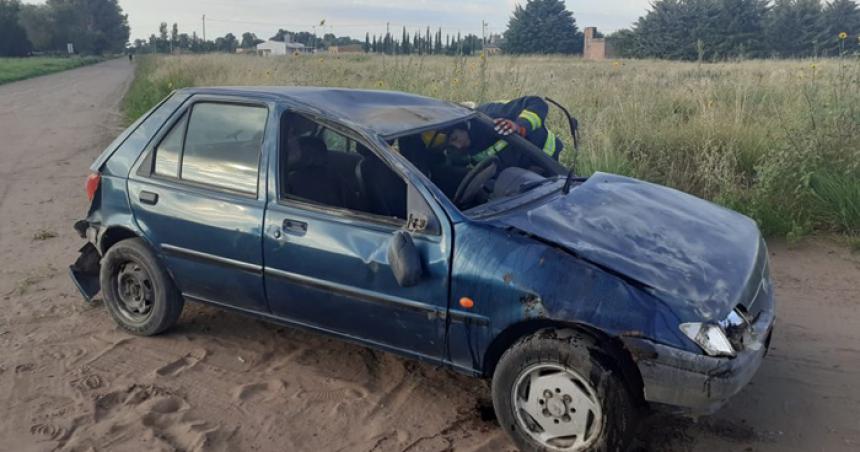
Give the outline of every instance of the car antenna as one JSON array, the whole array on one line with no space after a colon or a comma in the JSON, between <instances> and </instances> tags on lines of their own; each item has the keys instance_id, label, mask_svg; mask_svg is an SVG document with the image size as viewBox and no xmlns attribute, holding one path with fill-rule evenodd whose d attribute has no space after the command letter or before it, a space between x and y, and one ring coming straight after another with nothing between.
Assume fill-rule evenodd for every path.
<instances>
[{"instance_id":1,"label":"car antenna","mask_svg":"<svg viewBox=\"0 0 860 452\"><path fill-rule=\"evenodd\" d=\"M576 159L578 155L579 147L579 125L577 119L571 115L567 109L558 102L546 96L545 100L556 106L564 113L568 120L570 130L573 140L574 150L572 160L566 180L562 190L565 195L569 194L573 181L576 176Z\"/></svg>"}]
</instances>

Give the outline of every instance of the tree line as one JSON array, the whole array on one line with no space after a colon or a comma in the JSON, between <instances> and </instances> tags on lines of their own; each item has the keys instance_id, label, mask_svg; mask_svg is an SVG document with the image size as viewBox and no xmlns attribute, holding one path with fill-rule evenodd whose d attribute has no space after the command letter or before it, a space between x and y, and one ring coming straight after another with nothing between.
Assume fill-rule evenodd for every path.
<instances>
[{"instance_id":1,"label":"tree line","mask_svg":"<svg viewBox=\"0 0 860 452\"><path fill-rule=\"evenodd\" d=\"M18 0L0 0L0 56L25 56L34 52L53 53L66 53L68 43L72 44L76 52L90 54L99 54L123 51L129 38L129 29L127 18L116 0L48 0L43 4L23 4Z\"/></svg>"},{"instance_id":2,"label":"tree line","mask_svg":"<svg viewBox=\"0 0 860 452\"><path fill-rule=\"evenodd\" d=\"M860 0L654 0L649 9L631 28L618 31L608 37L613 49L620 57L692 60L718 60L740 58L835 56L860 51ZM23 4L18 0L0 0L0 56L21 56L36 52L65 52L67 43L73 43L76 52L94 54L124 51L130 32L127 19L116 0L48 0L42 5ZM489 42L512 54L581 54L583 47L583 36L572 13L562 0L529 0L515 7L504 35L491 37ZM282 28L269 39L281 41L288 39L314 49L351 45L361 46L366 53L414 55L471 55L481 51L486 41L473 34L443 35L441 27L432 33L430 27L410 34L404 26L399 37L389 32L379 36L367 33L363 42L349 37L327 33L320 37L310 32L291 32ZM239 38L231 33L211 40L202 39L195 33L180 33L176 23L170 28L166 22L146 40L137 38L131 47L134 52L171 53L177 51L197 53L221 51L232 53L239 49L252 49L263 40L252 33L243 33Z\"/></svg>"},{"instance_id":3,"label":"tree line","mask_svg":"<svg viewBox=\"0 0 860 452\"><path fill-rule=\"evenodd\" d=\"M418 31L410 34L404 26L399 40L389 32L378 37L367 32L363 46L363 50L368 53L414 55L472 55L480 51L483 47L483 39L473 34L462 35L458 32L456 36L445 34L444 42L441 28L431 34L431 30L428 26L424 32Z\"/></svg>"},{"instance_id":4,"label":"tree line","mask_svg":"<svg viewBox=\"0 0 860 452\"><path fill-rule=\"evenodd\" d=\"M148 39L136 39L132 44L131 51L137 53L171 53L175 52L196 53L221 52L234 53L239 49L253 50L257 45L266 41L247 31L238 37L232 33L228 33L213 40L203 39L195 32L189 34L180 32L175 22L170 28L166 22L161 22L158 33L152 33ZM268 40L284 42L288 38L293 42L300 43L308 47L323 50L331 46L356 45L362 45L361 41L348 37L339 37L327 32L321 37L309 32L293 32L280 28L277 33Z\"/></svg>"},{"instance_id":5,"label":"tree line","mask_svg":"<svg viewBox=\"0 0 860 452\"><path fill-rule=\"evenodd\" d=\"M827 2L814 0L655 0L646 14L638 19L632 28L616 32L608 38L619 56L634 58L652 58L707 61L740 58L794 58L820 56L827 57L860 52L860 7L855 0L834 0Z\"/></svg>"}]
</instances>

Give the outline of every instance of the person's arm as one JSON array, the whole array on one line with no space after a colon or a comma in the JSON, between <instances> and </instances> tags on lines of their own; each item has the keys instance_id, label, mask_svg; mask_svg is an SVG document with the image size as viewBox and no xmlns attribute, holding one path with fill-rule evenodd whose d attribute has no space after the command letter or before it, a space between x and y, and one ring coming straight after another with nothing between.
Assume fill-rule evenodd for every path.
<instances>
[{"instance_id":1,"label":"person's arm","mask_svg":"<svg viewBox=\"0 0 860 452\"><path fill-rule=\"evenodd\" d=\"M520 112L516 120L516 124L525 129L525 135L544 127L544 122L549 110L548 104L542 98L535 96L528 96L518 100L523 104Z\"/></svg>"},{"instance_id":2,"label":"person's arm","mask_svg":"<svg viewBox=\"0 0 860 452\"><path fill-rule=\"evenodd\" d=\"M544 122L549 110L547 103L540 97L532 96L528 96L512 101L504 106L509 112L506 116L509 118L516 116L515 120L503 118L495 118L495 128L496 132L503 136L508 136L514 134L518 134L526 138L531 133L544 127Z\"/></svg>"}]
</instances>

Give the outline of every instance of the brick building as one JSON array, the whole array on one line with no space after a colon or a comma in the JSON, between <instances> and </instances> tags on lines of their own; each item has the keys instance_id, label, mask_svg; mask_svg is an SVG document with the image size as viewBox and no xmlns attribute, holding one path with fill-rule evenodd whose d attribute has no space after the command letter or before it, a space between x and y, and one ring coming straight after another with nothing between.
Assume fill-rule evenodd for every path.
<instances>
[{"instance_id":1,"label":"brick building","mask_svg":"<svg viewBox=\"0 0 860 452\"><path fill-rule=\"evenodd\" d=\"M610 45L605 38L599 37L596 27L586 27L584 31L584 41L583 58L587 60L594 60L599 61L614 57L614 53Z\"/></svg>"}]
</instances>

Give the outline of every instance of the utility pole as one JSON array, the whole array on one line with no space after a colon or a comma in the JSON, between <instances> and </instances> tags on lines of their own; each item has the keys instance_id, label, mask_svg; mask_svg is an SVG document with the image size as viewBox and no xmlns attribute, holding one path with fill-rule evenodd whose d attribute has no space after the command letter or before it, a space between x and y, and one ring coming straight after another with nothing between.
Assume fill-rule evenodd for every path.
<instances>
[{"instance_id":1,"label":"utility pole","mask_svg":"<svg viewBox=\"0 0 860 452\"><path fill-rule=\"evenodd\" d=\"M206 16L207 15L203 14L202 19L202 30L203 40L205 43L206 39Z\"/></svg>"},{"instance_id":2,"label":"utility pole","mask_svg":"<svg viewBox=\"0 0 860 452\"><path fill-rule=\"evenodd\" d=\"M487 25L488 25L486 21L484 20L482 20L482 30L483 42L483 46L486 47L487 41L486 33Z\"/></svg>"}]
</instances>

